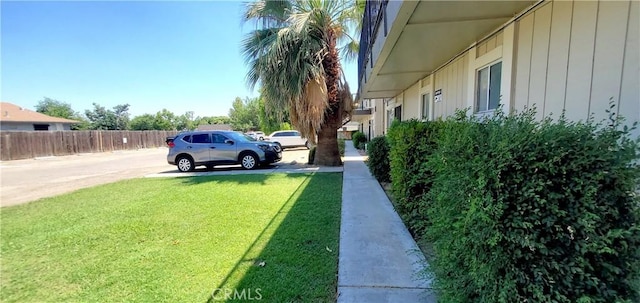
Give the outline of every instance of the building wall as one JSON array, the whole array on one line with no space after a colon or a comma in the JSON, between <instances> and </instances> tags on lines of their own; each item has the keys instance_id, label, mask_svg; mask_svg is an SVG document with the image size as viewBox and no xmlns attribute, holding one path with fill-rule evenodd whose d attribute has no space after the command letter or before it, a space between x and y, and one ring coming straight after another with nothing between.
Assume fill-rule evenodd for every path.
<instances>
[{"instance_id":1,"label":"building wall","mask_svg":"<svg viewBox=\"0 0 640 303\"><path fill-rule=\"evenodd\" d=\"M49 124L49 131L53 131L70 130L70 124L64 123L44 123L22 122L2 122L0 125L0 130L5 131L34 131L34 124Z\"/></svg>"},{"instance_id":2,"label":"building wall","mask_svg":"<svg viewBox=\"0 0 640 303\"><path fill-rule=\"evenodd\" d=\"M372 115L373 125L373 131L372 138L386 134L385 121L385 112L384 103L383 99L373 99L375 100L373 105L374 107Z\"/></svg>"},{"instance_id":3,"label":"building wall","mask_svg":"<svg viewBox=\"0 0 640 303\"><path fill-rule=\"evenodd\" d=\"M402 120L418 119L422 118L420 116L421 110L420 112L421 101L420 103L421 98L420 89L420 82L413 85L404 92L403 107Z\"/></svg>"},{"instance_id":4,"label":"building wall","mask_svg":"<svg viewBox=\"0 0 640 303\"><path fill-rule=\"evenodd\" d=\"M0 130L5 131L13 130L14 131L33 131L34 129L33 124L31 123L15 122L3 122L1 123L0 124Z\"/></svg>"},{"instance_id":5,"label":"building wall","mask_svg":"<svg viewBox=\"0 0 640 303\"><path fill-rule=\"evenodd\" d=\"M475 108L476 75L478 70L496 62L502 62L500 103L505 111L513 112L536 106L539 118L546 116L558 117L564 109L568 118L574 120L586 120L591 113L597 121L607 117L610 100L616 106L616 111L623 114L629 122L640 121L640 1L550 1L543 3L456 57L453 53L451 61L394 98L387 110L398 105L403 105L403 120L418 116L421 109L420 95L425 92L431 92L431 118L446 117L455 113L456 109ZM441 91L441 101L434 102L434 92Z\"/></svg>"},{"instance_id":6,"label":"building wall","mask_svg":"<svg viewBox=\"0 0 640 303\"><path fill-rule=\"evenodd\" d=\"M434 87L432 97L438 90L441 94L441 101L437 102L433 99L434 118L445 117L453 114L457 109L461 109L467 106L466 98L468 81L469 59L469 54L465 54L450 63L434 73Z\"/></svg>"}]
</instances>

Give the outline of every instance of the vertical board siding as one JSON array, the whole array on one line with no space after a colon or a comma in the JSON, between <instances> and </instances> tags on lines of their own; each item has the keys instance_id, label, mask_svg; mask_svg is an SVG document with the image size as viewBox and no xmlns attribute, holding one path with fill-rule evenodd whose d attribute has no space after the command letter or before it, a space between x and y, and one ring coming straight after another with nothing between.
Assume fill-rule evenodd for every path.
<instances>
[{"instance_id":1,"label":"vertical board siding","mask_svg":"<svg viewBox=\"0 0 640 303\"><path fill-rule=\"evenodd\" d=\"M571 34L571 40L569 52L569 62L567 78L565 110L567 118L571 120L583 120L588 118L589 108L589 103L591 92L593 60L593 53L595 42L596 27L598 10L598 2L590 1L575 1L573 10Z\"/></svg>"},{"instance_id":2,"label":"vertical board siding","mask_svg":"<svg viewBox=\"0 0 640 303\"><path fill-rule=\"evenodd\" d=\"M609 107L610 99L617 106L619 106L621 84L628 16L629 1L623 1L603 2L600 3L599 9L595 44L593 73L590 106L590 110L597 122L598 121L607 117L606 111Z\"/></svg>"},{"instance_id":3,"label":"vertical board siding","mask_svg":"<svg viewBox=\"0 0 640 303\"><path fill-rule=\"evenodd\" d=\"M79 153L106 152L119 150L161 147L166 145L166 137L176 135L177 131L3 131L0 137L0 160L12 160L33 158L37 157L71 155ZM123 138L127 138L127 144L123 143Z\"/></svg>"},{"instance_id":4,"label":"vertical board siding","mask_svg":"<svg viewBox=\"0 0 640 303\"><path fill-rule=\"evenodd\" d=\"M442 89L443 77L443 71L442 69L440 70L434 74L435 79L434 80L434 87L432 88L434 92L434 99L435 97L435 93L438 89ZM445 117L445 115L443 107L443 102L435 102L435 98L434 100L434 118L436 119L440 117Z\"/></svg>"},{"instance_id":5,"label":"vertical board siding","mask_svg":"<svg viewBox=\"0 0 640 303\"><path fill-rule=\"evenodd\" d=\"M629 122L640 121L640 40L640 2L636 1L631 1L629 8L626 41L624 56L620 94L620 105L618 108L619 113L625 117ZM634 137L640 136L640 129L634 131Z\"/></svg>"},{"instance_id":6,"label":"vertical board siding","mask_svg":"<svg viewBox=\"0 0 640 303\"><path fill-rule=\"evenodd\" d=\"M529 81L529 90L528 107L536 107L536 115L538 119L542 118L544 112L545 102L545 86L547 75L547 70L549 47L549 42L551 25L552 5L548 4L535 11L535 15L533 28L533 32L531 56L531 63Z\"/></svg>"},{"instance_id":7,"label":"vertical board siding","mask_svg":"<svg viewBox=\"0 0 640 303\"><path fill-rule=\"evenodd\" d=\"M404 96L404 102L403 106L406 116L403 116L403 120L416 119L420 119L420 107L421 103L420 88L420 83L418 82L405 91Z\"/></svg>"},{"instance_id":8,"label":"vertical board siding","mask_svg":"<svg viewBox=\"0 0 640 303\"><path fill-rule=\"evenodd\" d=\"M549 51L548 66L546 84L545 100L544 115L552 115L556 117L560 116L564 108L565 98L565 91L567 76L571 24L573 3L564 1L555 1L553 5L549 46Z\"/></svg>"},{"instance_id":9,"label":"vertical board siding","mask_svg":"<svg viewBox=\"0 0 640 303\"><path fill-rule=\"evenodd\" d=\"M515 109L519 111L527 107L529 96L529 86L531 62L531 55L533 32L534 14L529 14L518 22L518 34L516 64L516 75L514 103Z\"/></svg>"},{"instance_id":10,"label":"vertical board siding","mask_svg":"<svg viewBox=\"0 0 640 303\"><path fill-rule=\"evenodd\" d=\"M467 88L468 59L469 55L465 54L451 62L432 75L435 79L432 89L434 93L431 97L434 98L436 90L441 89L443 98L441 102L433 103L433 118L446 117L452 115L459 109L463 109L467 107L467 102L466 98Z\"/></svg>"}]
</instances>

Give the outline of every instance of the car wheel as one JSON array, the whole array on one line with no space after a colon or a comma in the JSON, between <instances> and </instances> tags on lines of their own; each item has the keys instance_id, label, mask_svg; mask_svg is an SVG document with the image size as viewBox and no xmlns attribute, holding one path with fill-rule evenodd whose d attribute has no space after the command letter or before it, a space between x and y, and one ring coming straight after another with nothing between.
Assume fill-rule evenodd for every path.
<instances>
[{"instance_id":1,"label":"car wheel","mask_svg":"<svg viewBox=\"0 0 640 303\"><path fill-rule=\"evenodd\" d=\"M250 170L256 168L258 164L259 164L257 159L254 155L250 153L245 153L241 158L241 164L244 169Z\"/></svg>"},{"instance_id":2,"label":"car wheel","mask_svg":"<svg viewBox=\"0 0 640 303\"><path fill-rule=\"evenodd\" d=\"M181 156L176 160L178 170L181 172L186 172L193 171L194 169L194 164L193 160L189 157L185 156Z\"/></svg>"},{"instance_id":3,"label":"car wheel","mask_svg":"<svg viewBox=\"0 0 640 303\"><path fill-rule=\"evenodd\" d=\"M311 144L307 141L305 144L305 145L307 149L311 149Z\"/></svg>"}]
</instances>

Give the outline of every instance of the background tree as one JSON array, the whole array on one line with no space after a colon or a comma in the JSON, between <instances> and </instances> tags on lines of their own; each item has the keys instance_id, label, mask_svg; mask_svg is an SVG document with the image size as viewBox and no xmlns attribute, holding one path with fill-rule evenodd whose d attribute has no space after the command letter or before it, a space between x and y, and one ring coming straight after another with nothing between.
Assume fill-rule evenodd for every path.
<instances>
[{"instance_id":1,"label":"background tree","mask_svg":"<svg viewBox=\"0 0 640 303\"><path fill-rule=\"evenodd\" d=\"M176 129L179 130L193 130L198 127L195 124L195 119L194 114L196 114L192 111L188 111L181 115L176 117Z\"/></svg>"},{"instance_id":2,"label":"background tree","mask_svg":"<svg viewBox=\"0 0 640 303\"><path fill-rule=\"evenodd\" d=\"M162 109L162 110L156 113L154 123L154 129L159 130L176 130L176 117L174 113L166 109Z\"/></svg>"},{"instance_id":3,"label":"background tree","mask_svg":"<svg viewBox=\"0 0 640 303\"><path fill-rule=\"evenodd\" d=\"M258 98L245 98L243 101L240 97L236 97L229 112L229 116L231 124L234 130L239 130L245 132L251 130L257 130L260 124L258 110Z\"/></svg>"},{"instance_id":4,"label":"background tree","mask_svg":"<svg viewBox=\"0 0 640 303\"><path fill-rule=\"evenodd\" d=\"M113 111L109 110L102 106L96 103L93 103L93 110L85 110L85 115L89 121L91 129L98 130L116 130L116 119L115 115Z\"/></svg>"},{"instance_id":5,"label":"background tree","mask_svg":"<svg viewBox=\"0 0 640 303\"><path fill-rule=\"evenodd\" d=\"M130 120L128 111L130 106L129 104L123 104L121 105L116 105L113 109L114 114L116 119L116 130L125 130L129 129L129 124Z\"/></svg>"},{"instance_id":6,"label":"background tree","mask_svg":"<svg viewBox=\"0 0 640 303\"><path fill-rule=\"evenodd\" d=\"M128 129L129 117L128 108L129 110L129 104L116 105L112 110L106 108L96 103L93 103L93 110L85 110L85 114L90 123L90 128L96 130L124 130Z\"/></svg>"},{"instance_id":7,"label":"background tree","mask_svg":"<svg viewBox=\"0 0 640 303\"><path fill-rule=\"evenodd\" d=\"M130 122L130 128L133 130L139 130L137 131L146 130L154 130L155 116L151 114L142 114L144 115L137 116L133 118Z\"/></svg>"},{"instance_id":8,"label":"background tree","mask_svg":"<svg viewBox=\"0 0 640 303\"><path fill-rule=\"evenodd\" d=\"M58 117L77 121L80 123L72 124L71 127L72 130L80 130L89 129L90 126L88 121L79 113L74 111L69 103L64 102L56 100L47 97L43 97L45 98L37 103L36 107L36 111L53 117Z\"/></svg>"},{"instance_id":9,"label":"background tree","mask_svg":"<svg viewBox=\"0 0 640 303\"><path fill-rule=\"evenodd\" d=\"M288 110L285 110L282 114L278 115L275 114L270 111L266 110L264 98L260 97L258 101L258 105L259 123L260 129L268 135L269 134L275 131L282 130L288 130L292 129L291 124L289 117Z\"/></svg>"},{"instance_id":10,"label":"background tree","mask_svg":"<svg viewBox=\"0 0 640 303\"><path fill-rule=\"evenodd\" d=\"M74 111L69 103L64 102L45 97L43 100L39 101L36 107L36 111L50 116L63 118L68 119L72 119L76 116L76 112Z\"/></svg>"},{"instance_id":11,"label":"background tree","mask_svg":"<svg viewBox=\"0 0 640 303\"><path fill-rule=\"evenodd\" d=\"M313 143L317 135L318 139L315 160L316 164L333 166L342 165L338 149L337 132L343 121L351 112L352 98L340 64L340 51L347 60L357 58L358 37L348 33L356 32L362 17L354 1L294 1L260 0L247 5L244 17L245 21L255 21L256 30L247 35L243 43L243 52L249 67L247 79L251 88L260 83L267 111L276 115L285 108L289 108L289 116L294 127Z\"/></svg>"}]
</instances>

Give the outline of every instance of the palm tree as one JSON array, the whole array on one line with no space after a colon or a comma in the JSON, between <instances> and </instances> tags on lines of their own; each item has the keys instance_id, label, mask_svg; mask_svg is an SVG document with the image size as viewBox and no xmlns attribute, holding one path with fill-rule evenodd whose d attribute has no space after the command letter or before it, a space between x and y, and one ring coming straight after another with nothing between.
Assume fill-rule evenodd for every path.
<instances>
[{"instance_id":1,"label":"palm tree","mask_svg":"<svg viewBox=\"0 0 640 303\"><path fill-rule=\"evenodd\" d=\"M337 141L337 130L351 113L352 97L340 64L340 53L347 59L357 58L358 40L348 33L357 30L362 16L355 5L355 1L339 0L330 1L312 0L287 1L277 0L259 0L247 5L244 21L255 21L256 29L248 35L243 42L243 53L249 66L247 80L251 88L260 83L266 110L276 114L288 110L290 120L295 128L310 141L317 144L315 163L320 165L335 166L341 165Z\"/></svg>"}]
</instances>

